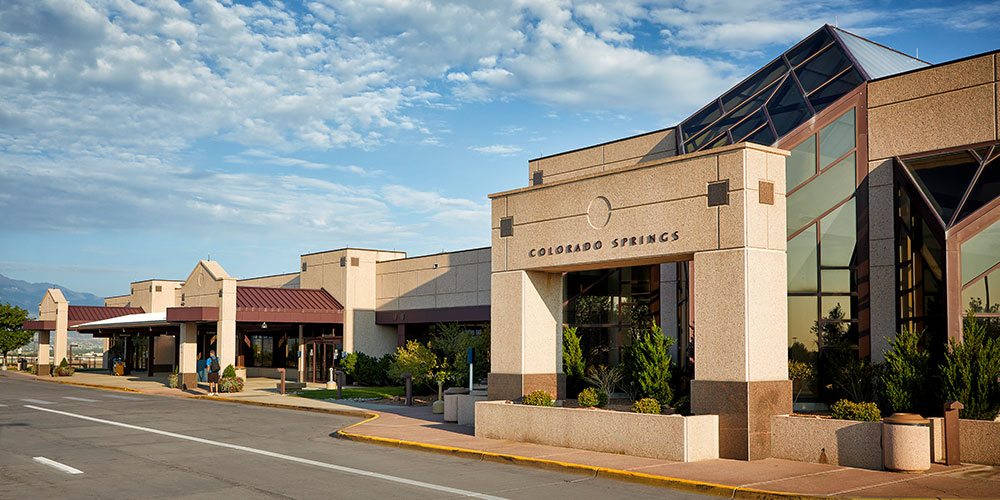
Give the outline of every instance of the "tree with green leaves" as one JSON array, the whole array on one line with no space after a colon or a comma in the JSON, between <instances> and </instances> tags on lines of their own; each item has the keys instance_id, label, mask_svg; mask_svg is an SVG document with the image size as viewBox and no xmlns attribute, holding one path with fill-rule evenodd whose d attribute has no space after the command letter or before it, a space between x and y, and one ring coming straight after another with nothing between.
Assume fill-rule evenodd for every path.
<instances>
[{"instance_id":1,"label":"tree with green leaves","mask_svg":"<svg viewBox=\"0 0 1000 500\"><path fill-rule=\"evenodd\" d=\"M0 352L2 352L4 365L6 365L8 352L12 351L26 345L32 341L34 332L23 330L22 325L24 321L28 318L28 311L18 306L15 306L8 303L0 304Z\"/></svg>"},{"instance_id":2,"label":"tree with green leaves","mask_svg":"<svg viewBox=\"0 0 1000 500\"><path fill-rule=\"evenodd\" d=\"M931 401L927 389L930 380L932 366L930 353L918 345L923 333L904 327L891 342L891 350L885 354L885 364L880 374L880 400L887 413L908 412L928 415L935 411L935 402Z\"/></svg>"},{"instance_id":3,"label":"tree with green leaves","mask_svg":"<svg viewBox=\"0 0 1000 500\"><path fill-rule=\"evenodd\" d=\"M637 333L633 336L632 344L624 349L623 356L624 373L627 384L630 388L630 395L636 399L653 398L662 403L669 404L673 401L673 388L671 387L672 369L673 364L670 349L674 341L665 337L657 324L654 321L649 329Z\"/></svg>"},{"instance_id":4,"label":"tree with green leaves","mask_svg":"<svg viewBox=\"0 0 1000 500\"><path fill-rule=\"evenodd\" d=\"M970 310L964 321L961 342L951 341L943 364L939 367L942 373L943 393L946 399L960 401L965 407L958 412L961 418L980 420L994 420L1000 412L1000 385L997 380L1000 375L1000 339L991 337L984 322Z\"/></svg>"},{"instance_id":5,"label":"tree with green leaves","mask_svg":"<svg viewBox=\"0 0 1000 500\"><path fill-rule=\"evenodd\" d=\"M581 344L581 338L577 333L577 328L563 326L563 341L562 345L563 353L563 369L566 376L567 388L570 394L577 392L582 384L585 374L585 364Z\"/></svg>"}]
</instances>

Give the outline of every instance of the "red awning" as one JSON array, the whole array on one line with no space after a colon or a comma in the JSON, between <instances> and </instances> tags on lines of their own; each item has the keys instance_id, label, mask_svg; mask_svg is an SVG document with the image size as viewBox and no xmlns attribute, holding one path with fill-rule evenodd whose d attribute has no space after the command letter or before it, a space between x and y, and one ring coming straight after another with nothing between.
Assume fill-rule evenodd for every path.
<instances>
[{"instance_id":1,"label":"red awning","mask_svg":"<svg viewBox=\"0 0 1000 500\"><path fill-rule=\"evenodd\" d=\"M70 305L68 308L68 322L69 326L134 314L140 314L144 312L141 308L131 307L114 307L92 306L76 306Z\"/></svg>"},{"instance_id":2,"label":"red awning","mask_svg":"<svg viewBox=\"0 0 1000 500\"><path fill-rule=\"evenodd\" d=\"M304 289L237 286L237 322L266 321L292 323L343 323L343 306L324 289Z\"/></svg>"}]
</instances>

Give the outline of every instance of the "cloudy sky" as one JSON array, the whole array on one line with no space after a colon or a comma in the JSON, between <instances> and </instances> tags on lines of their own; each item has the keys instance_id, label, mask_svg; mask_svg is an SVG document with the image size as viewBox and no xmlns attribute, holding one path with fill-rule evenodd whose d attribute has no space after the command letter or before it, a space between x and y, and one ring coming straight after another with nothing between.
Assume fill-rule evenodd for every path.
<instances>
[{"instance_id":1,"label":"cloudy sky","mask_svg":"<svg viewBox=\"0 0 1000 500\"><path fill-rule=\"evenodd\" d=\"M100 295L126 294L130 280L185 278L198 259L212 257L237 278L295 271L299 254L347 246L404 250L414 255L489 245L488 194L526 185L528 159L671 126L823 24L833 24L933 63L1000 48L996 20L1000 3L715 0L697 1L562 1L324 0L282 3L217 0L3 0L0 11L0 274L30 281L48 281Z\"/></svg>"}]
</instances>

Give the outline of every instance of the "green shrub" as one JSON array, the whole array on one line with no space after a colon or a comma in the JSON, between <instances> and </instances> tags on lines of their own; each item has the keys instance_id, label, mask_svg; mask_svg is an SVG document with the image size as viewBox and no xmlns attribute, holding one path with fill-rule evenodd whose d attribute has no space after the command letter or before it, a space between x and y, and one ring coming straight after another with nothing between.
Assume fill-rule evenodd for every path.
<instances>
[{"instance_id":1,"label":"green shrub","mask_svg":"<svg viewBox=\"0 0 1000 500\"><path fill-rule=\"evenodd\" d=\"M232 378L237 376L234 366L230 364L226 366L226 367L223 371L222 377Z\"/></svg>"},{"instance_id":2,"label":"green shrub","mask_svg":"<svg viewBox=\"0 0 1000 500\"><path fill-rule=\"evenodd\" d=\"M927 385L932 367L930 353L918 345L923 334L904 327L890 343L891 349L885 356L885 363L879 376L879 400L888 413L903 412L929 414L935 411L931 402Z\"/></svg>"},{"instance_id":3,"label":"green shrub","mask_svg":"<svg viewBox=\"0 0 1000 500\"><path fill-rule=\"evenodd\" d=\"M352 353L344 353L337 363L340 370L343 371L346 376L351 377L353 381L356 379L355 372L359 354L351 352Z\"/></svg>"},{"instance_id":4,"label":"green shrub","mask_svg":"<svg viewBox=\"0 0 1000 500\"><path fill-rule=\"evenodd\" d=\"M469 371L467 353L468 348L473 348L473 372L474 382L486 378L490 370L490 331L487 325L478 334L456 323L439 323L434 326L430 342L432 350L441 356L441 369L447 371L452 374L452 379L457 386L468 386L468 375Z\"/></svg>"},{"instance_id":5,"label":"green shrub","mask_svg":"<svg viewBox=\"0 0 1000 500\"><path fill-rule=\"evenodd\" d=\"M655 414L660 414L662 410L660 402L654 398L642 398L634 403L631 410L636 413Z\"/></svg>"},{"instance_id":6,"label":"green shrub","mask_svg":"<svg viewBox=\"0 0 1000 500\"><path fill-rule=\"evenodd\" d=\"M388 374L395 356L394 354L386 354L380 358L368 355L362 352L346 353L339 362L340 369L353 380L355 384L366 386L382 386L390 384L390 378Z\"/></svg>"},{"instance_id":7,"label":"green shrub","mask_svg":"<svg viewBox=\"0 0 1000 500\"><path fill-rule=\"evenodd\" d=\"M241 392L244 387L244 382L243 378L234 375L232 376L224 376L219 379L218 387L220 393L234 393Z\"/></svg>"},{"instance_id":8,"label":"green shrub","mask_svg":"<svg viewBox=\"0 0 1000 500\"><path fill-rule=\"evenodd\" d=\"M554 403L552 395L542 390L538 390L524 396L522 403L526 405L539 406L554 406Z\"/></svg>"},{"instance_id":9,"label":"green shrub","mask_svg":"<svg viewBox=\"0 0 1000 500\"><path fill-rule=\"evenodd\" d=\"M669 350L674 341L663 336L659 326L654 322L650 329L636 333L632 340L632 344L623 349L623 356L624 378L631 391L632 395L635 399L652 398L660 402L668 403L673 400L673 390L671 384L671 377L672 360Z\"/></svg>"},{"instance_id":10,"label":"green shrub","mask_svg":"<svg viewBox=\"0 0 1000 500\"><path fill-rule=\"evenodd\" d=\"M54 376L72 376L75 372L74 368L71 367L65 358L64 358L57 367L53 371Z\"/></svg>"},{"instance_id":11,"label":"green shrub","mask_svg":"<svg viewBox=\"0 0 1000 500\"><path fill-rule=\"evenodd\" d=\"M581 346L581 338L577 331L577 327L567 327L563 326L563 341L562 345L563 353L563 369L566 376L567 388L571 394L579 389L583 383L585 372L585 363Z\"/></svg>"},{"instance_id":12,"label":"green shrub","mask_svg":"<svg viewBox=\"0 0 1000 500\"><path fill-rule=\"evenodd\" d=\"M578 398L578 402L581 407L591 407L604 408L608 402L608 395L604 391L590 387L588 387L579 393Z\"/></svg>"},{"instance_id":13,"label":"green shrub","mask_svg":"<svg viewBox=\"0 0 1000 500\"><path fill-rule=\"evenodd\" d=\"M178 370L179 369L175 368L173 373L169 374L167 380L167 384L169 388L178 388L180 384L179 383L179 377Z\"/></svg>"},{"instance_id":14,"label":"green shrub","mask_svg":"<svg viewBox=\"0 0 1000 500\"><path fill-rule=\"evenodd\" d=\"M391 363L388 372L389 377L400 380L404 374L411 374L414 385L428 385L434 380L435 370L438 365L437 356L430 350L430 344L425 345L413 340L409 340L404 347L398 347L395 358Z\"/></svg>"},{"instance_id":15,"label":"green shrub","mask_svg":"<svg viewBox=\"0 0 1000 500\"><path fill-rule=\"evenodd\" d=\"M832 417L837 419L863 421L870 422L877 422L881 420L881 413L877 405L872 402L866 402L856 403L843 398L830 407Z\"/></svg>"},{"instance_id":16,"label":"green shrub","mask_svg":"<svg viewBox=\"0 0 1000 500\"><path fill-rule=\"evenodd\" d=\"M989 335L986 325L970 312L963 322L963 338L961 343L951 341L943 363L940 368L942 373L943 395L948 400L957 400L965 406L959 413L961 418L979 420L994 420L1000 412L1000 385L997 380L1000 375L1000 339Z\"/></svg>"}]
</instances>

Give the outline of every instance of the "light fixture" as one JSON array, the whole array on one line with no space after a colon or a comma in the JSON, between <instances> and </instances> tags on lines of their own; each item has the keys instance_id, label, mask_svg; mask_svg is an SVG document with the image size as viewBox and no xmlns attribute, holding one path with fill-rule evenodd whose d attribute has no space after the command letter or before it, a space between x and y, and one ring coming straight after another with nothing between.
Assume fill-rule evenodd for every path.
<instances>
[{"instance_id":1,"label":"light fixture","mask_svg":"<svg viewBox=\"0 0 1000 500\"><path fill-rule=\"evenodd\" d=\"M262 322L261 327L261 329L267 329L267 324L266 322Z\"/></svg>"}]
</instances>

